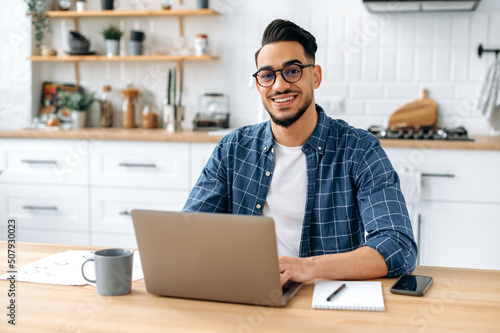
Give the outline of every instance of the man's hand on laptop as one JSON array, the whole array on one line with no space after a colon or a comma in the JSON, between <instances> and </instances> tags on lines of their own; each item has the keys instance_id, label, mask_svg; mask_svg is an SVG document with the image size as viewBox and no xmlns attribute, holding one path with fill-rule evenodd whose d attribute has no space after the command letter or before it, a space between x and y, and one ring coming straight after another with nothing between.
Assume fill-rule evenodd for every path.
<instances>
[{"instance_id":1,"label":"man's hand on laptop","mask_svg":"<svg viewBox=\"0 0 500 333\"><path fill-rule=\"evenodd\" d=\"M279 266L281 274L281 285L283 285L289 280L297 282L306 282L311 280L315 278L313 268L309 259L310 258L299 258L293 257L279 256Z\"/></svg>"}]
</instances>

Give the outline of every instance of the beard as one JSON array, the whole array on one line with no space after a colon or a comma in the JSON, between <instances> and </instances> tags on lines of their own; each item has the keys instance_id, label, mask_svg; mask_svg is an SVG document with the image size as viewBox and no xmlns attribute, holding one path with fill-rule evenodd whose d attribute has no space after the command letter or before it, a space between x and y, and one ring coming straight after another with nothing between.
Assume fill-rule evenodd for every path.
<instances>
[{"instance_id":1,"label":"beard","mask_svg":"<svg viewBox=\"0 0 500 333\"><path fill-rule=\"evenodd\" d=\"M299 107L296 113L284 118L279 118L270 111L270 107L263 100L263 104L269 115L272 121L277 125L282 127L287 128L293 124L303 116L303 115L311 104L313 99L311 95L306 95L303 103ZM281 94L287 94L293 91L286 91Z\"/></svg>"}]
</instances>

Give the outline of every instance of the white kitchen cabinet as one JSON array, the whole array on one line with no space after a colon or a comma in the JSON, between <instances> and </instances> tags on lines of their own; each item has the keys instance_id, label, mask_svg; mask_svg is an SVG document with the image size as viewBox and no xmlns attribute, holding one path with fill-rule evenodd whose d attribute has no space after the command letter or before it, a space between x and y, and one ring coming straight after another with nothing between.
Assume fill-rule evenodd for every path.
<instances>
[{"instance_id":1,"label":"white kitchen cabinet","mask_svg":"<svg viewBox=\"0 0 500 333\"><path fill-rule=\"evenodd\" d=\"M88 183L88 159L91 148L89 141L85 140L16 139L0 139L0 183L29 183L63 185L75 184L84 185Z\"/></svg>"},{"instance_id":2,"label":"white kitchen cabinet","mask_svg":"<svg viewBox=\"0 0 500 333\"><path fill-rule=\"evenodd\" d=\"M196 182L199 177L202 170L206 164L208 160L212 154L214 149L218 145L215 143L191 143L190 160L190 174L191 172L190 181L190 188L192 188Z\"/></svg>"},{"instance_id":3,"label":"white kitchen cabinet","mask_svg":"<svg viewBox=\"0 0 500 333\"><path fill-rule=\"evenodd\" d=\"M467 203L431 202L423 202L418 205L421 216L420 229L421 234L420 243L420 264L435 266L462 267L486 269L500 269L500 205Z\"/></svg>"},{"instance_id":4,"label":"white kitchen cabinet","mask_svg":"<svg viewBox=\"0 0 500 333\"><path fill-rule=\"evenodd\" d=\"M90 186L106 186L129 187L184 189L189 188L189 169L188 165L189 153L189 143L163 142L104 141L96 144L92 152Z\"/></svg>"},{"instance_id":5,"label":"white kitchen cabinet","mask_svg":"<svg viewBox=\"0 0 500 333\"><path fill-rule=\"evenodd\" d=\"M471 268L500 269L500 244L499 240L500 220L500 179L497 175L500 168L500 155L499 151L470 150L415 149L385 149L396 170L408 169L421 173L421 201L415 205L412 224L417 235L419 230L419 264Z\"/></svg>"},{"instance_id":6,"label":"white kitchen cabinet","mask_svg":"<svg viewBox=\"0 0 500 333\"><path fill-rule=\"evenodd\" d=\"M187 199L190 188L190 143L180 142L169 142L105 141L96 145L92 152L90 166L90 179L91 241L91 245L110 246L137 247L130 212L135 209L171 210L180 211Z\"/></svg>"},{"instance_id":7,"label":"white kitchen cabinet","mask_svg":"<svg viewBox=\"0 0 500 333\"><path fill-rule=\"evenodd\" d=\"M55 186L24 184L0 184L0 212L2 212L2 218L0 222L1 230L6 230L6 223L9 218L15 218L17 227L17 241L46 242L65 244L89 245L89 215L88 188L84 186ZM6 233L2 233L1 239L6 240Z\"/></svg>"},{"instance_id":8,"label":"white kitchen cabinet","mask_svg":"<svg viewBox=\"0 0 500 333\"><path fill-rule=\"evenodd\" d=\"M92 188L90 193L91 201L91 245L137 247L131 215L132 209L173 210L177 211L181 210L187 198L188 194L187 190L149 190L140 189Z\"/></svg>"}]
</instances>

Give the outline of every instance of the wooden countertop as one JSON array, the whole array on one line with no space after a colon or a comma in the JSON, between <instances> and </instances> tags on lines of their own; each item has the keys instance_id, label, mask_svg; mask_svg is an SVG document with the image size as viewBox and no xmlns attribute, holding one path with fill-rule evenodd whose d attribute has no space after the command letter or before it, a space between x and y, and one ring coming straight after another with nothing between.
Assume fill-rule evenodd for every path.
<instances>
[{"instance_id":1,"label":"wooden countertop","mask_svg":"<svg viewBox=\"0 0 500 333\"><path fill-rule=\"evenodd\" d=\"M32 138L55 139L97 140L141 141L158 141L181 142L210 142L217 143L223 136L213 136L203 131L188 131L168 132L163 129L145 129L139 128L135 129L113 128L86 128L79 130L22 130L0 131L0 137L17 138Z\"/></svg>"},{"instance_id":2,"label":"wooden countertop","mask_svg":"<svg viewBox=\"0 0 500 333\"><path fill-rule=\"evenodd\" d=\"M8 324L7 307L9 300L6 292L12 287L9 280L0 280L0 290L4 293L1 312L0 331L25 332L248 332L263 333L300 332L498 332L500 324L500 271L418 266L414 274L433 276L434 283L423 297L406 296L392 294L389 290L396 278L375 279L381 281L386 311L382 312L335 310L317 310L311 308L313 283L307 283L285 307L277 308L153 296L146 291L144 280L134 281L131 294L120 296L99 296L93 286L69 286L16 282L15 286L16 324L15 328ZM16 243L16 268L56 253L68 250L96 250L96 247L28 243ZM3 240L0 244L0 274L7 272L7 243Z\"/></svg>"},{"instance_id":3,"label":"wooden countertop","mask_svg":"<svg viewBox=\"0 0 500 333\"><path fill-rule=\"evenodd\" d=\"M182 142L208 142L217 143L222 137L222 135L210 135L206 132L202 131L183 131L170 133L162 129L134 129L112 128L100 129L102 128L87 128L80 130L60 130L56 131L38 130L6 130L0 131L0 138L33 138L58 139L99 140L159 141ZM451 141L429 140L394 140L384 139L380 140L384 148L413 148L436 149L454 149L477 150L500 150L500 136L492 136L478 135L473 137L476 141Z\"/></svg>"}]
</instances>

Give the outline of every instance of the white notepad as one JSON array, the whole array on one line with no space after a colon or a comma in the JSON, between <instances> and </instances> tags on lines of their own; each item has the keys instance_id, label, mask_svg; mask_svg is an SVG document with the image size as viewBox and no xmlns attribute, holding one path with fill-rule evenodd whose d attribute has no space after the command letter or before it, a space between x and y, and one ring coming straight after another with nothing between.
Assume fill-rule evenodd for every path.
<instances>
[{"instance_id":1,"label":"white notepad","mask_svg":"<svg viewBox=\"0 0 500 333\"><path fill-rule=\"evenodd\" d=\"M325 281L321 280L315 282L313 294L312 305L312 309L329 309L352 310L375 311L385 311L385 308L382 289L381 282L377 281ZM326 300L335 290L343 284L344 283L347 285L329 301Z\"/></svg>"}]
</instances>

